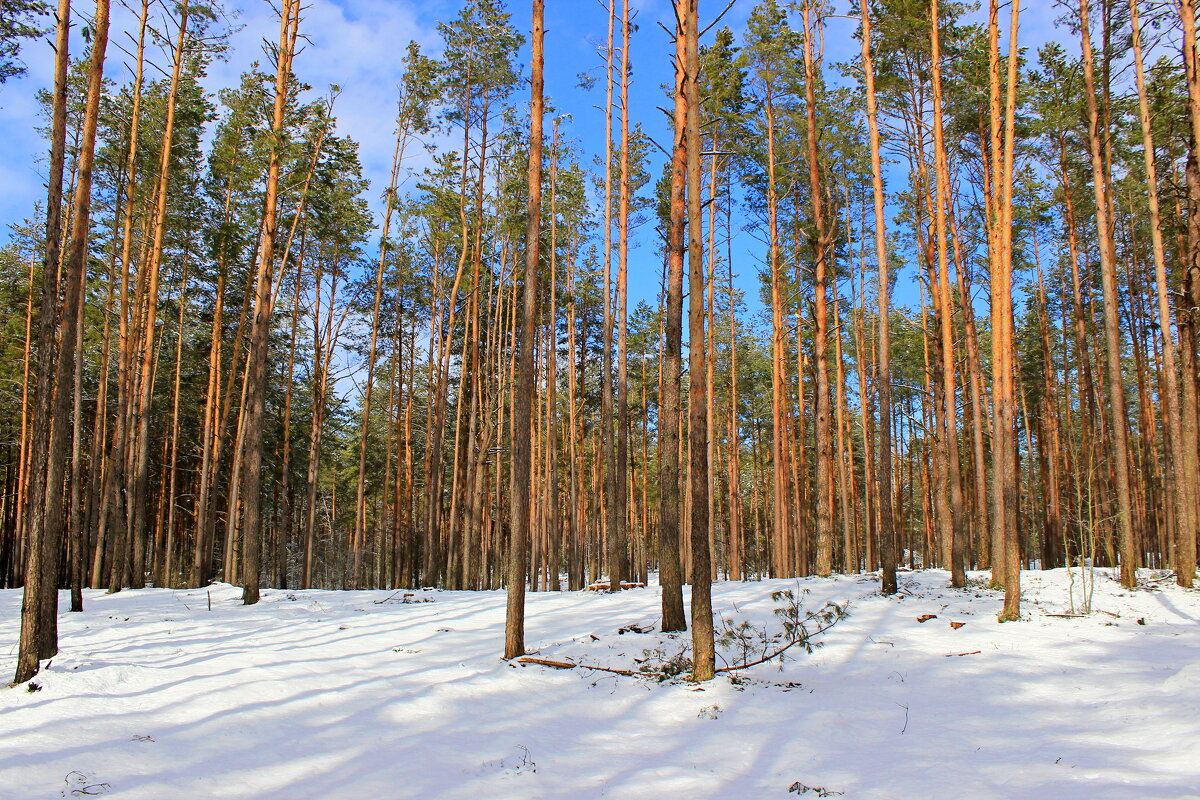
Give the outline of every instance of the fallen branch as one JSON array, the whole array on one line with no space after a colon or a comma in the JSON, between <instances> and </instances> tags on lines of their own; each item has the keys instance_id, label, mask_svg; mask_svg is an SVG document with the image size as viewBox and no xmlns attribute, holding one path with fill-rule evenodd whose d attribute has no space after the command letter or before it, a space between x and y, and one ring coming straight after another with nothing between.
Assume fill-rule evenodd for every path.
<instances>
[{"instance_id":1,"label":"fallen branch","mask_svg":"<svg viewBox=\"0 0 1200 800\"><path fill-rule=\"evenodd\" d=\"M544 659L528 656L524 656L517 659L518 663L527 664L535 664L549 667L557 669L570 669L579 665L569 662Z\"/></svg>"},{"instance_id":2,"label":"fallen branch","mask_svg":"<svg viewBox=\"0 0 1200 800\"><path fill-rule=\"evenodd\" d=\"M796 645L810 640L814 637L823 633L840 621L845 612L832 617L825 623L810 633L806 632L803 636L796 637L773 652L753 661L734 664L716 669L714 673L726 673L759 665L774 660ZM808 620L816 617L820 612L807 615Z\"/></svg>"},{"instance_id":3,"label":"fallen branch","mask_svg":"<svg viewBox=\"0 0 1200 800\"><path fill-rule=\"evenodd\" d=\"M975 651L971 651L960 653L945 654L944 658L945 657L958 657L976 654L980 654L981 653L980 649Z\"/></svg>"},{"instance_id":4,"label":"fallen branch","mask_svg":"<svg viewBox=\"0 0 1200 800\"><path fill-rule=\"evenodd\" d=\"M746 660L714 669L715 674L730 673L760 665L780 658L789 650L799 644L810 652L814 646L814 639L830 629L848 614L846 607L829 602L819 610L800 616L800 607L789 592L779 594L775 599L786 596L791 604L784 609L787 613L775 612L785 620L785 629L789 636L787 641L773 650L754 660ZM656 669L645 667L639 670L633 670L600 666L581 662L562 661L526 655L516 659L517 663L537 665L555 669L568 669L581 668L625 676L655 678L661 681L679 674L664 668ZM819 621L818 626L809 632L804 623Z\"/></svg>"},{"instance_id":5,"label":"fallen branch","mask_svg":"<svg viewBox=\"0 0 1200 800\"><path fill-rule=\"evenodd\" d=\"M1089 616L1089 614L1072 613L1045 613L1044 615L1049 617L1064 618L1085 618ZM1105 614L1113 618L1117 619L1121 618L1119 614L1101 609L1096 609L1095 613Z\"/></svg>"},{"instance_id":6,"label":"fallen branch","mask_svg":"<svg viewBox=\"0 0 1200 800\"><path fill-rule=\"evenodd\" d=\"M556 669L566 669L581 668L612 673L625 676L634 676L640 674L631 670L606 667L582 663L544 659L531 656L524 656L517 659L517 663L538 665Z\"/></svg>"}]
</instances>

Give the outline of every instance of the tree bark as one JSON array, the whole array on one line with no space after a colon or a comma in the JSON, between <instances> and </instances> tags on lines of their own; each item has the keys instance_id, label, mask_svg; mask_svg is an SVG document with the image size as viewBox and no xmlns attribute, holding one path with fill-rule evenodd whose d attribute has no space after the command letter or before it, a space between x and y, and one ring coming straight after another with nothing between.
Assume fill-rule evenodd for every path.
<instances>
[{"instance_id":1,"label":"tree bark","mask_svg":"<svg viewBox=\"0 0 1200 800\"><path fill-rule=\"evenodd\" d=\"M525 600L526 578L529 567L528 539L531 521L531 497L532 401L535 389L534 339L537 333L538 308L539 249L542 182L544 51L544 0L532 0L532 48L527 220L521 328L516 344L517 370L513 414L512 469L510 507L512 531L507 564L507 600L504 657L507 661L525 654Z\"/></svg>"},{"instance_id":2,"label":"tree bark","mask_svg":"<svg viewBox=\"0 0 1200 800\"><path fill-rule=\"evenodd\" d=\"M698 0L682 0L676 3L676 14L683 21L679 33L684 42L683 111L685 119L688 271L689 279L689 449L691 494L690 535L691 542L692 680L702 682L714 677L715 653L711 595L711 559L709 529L709 485L706 362L704 297L706 284L703 253L701 188Z\"/></svg>"},{"instance_id":3,"label":"tree bark","mask_svg":"<svg viewBox=\"0 0 1200 800\"><path fill-rule=\"evenodd\" d=\"M682 598L680 515L682 474L680 468L681 384L682 306L686 216L686 186L687 176L685 72L685 33L678 3L676 3L675 58L675 84L668 240L668 257L665 302L659 424L659 578L662 591L662 628L663 632L687 630Z\"/></svg>"}]
</instances>

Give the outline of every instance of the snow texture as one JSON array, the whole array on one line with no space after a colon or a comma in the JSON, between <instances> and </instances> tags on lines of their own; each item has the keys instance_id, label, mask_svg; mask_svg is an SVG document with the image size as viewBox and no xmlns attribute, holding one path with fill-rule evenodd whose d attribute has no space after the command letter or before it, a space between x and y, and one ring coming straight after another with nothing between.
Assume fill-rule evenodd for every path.
<instances>
[{"instance_id":1,"label":"snow texture","mask_svg":"<svg viewBox=\"0 0 1200 800\"><path fill-rule=\"evenodd\" d=\"M0 688L0 799L11 800L91 796L177 800L200 798L486 799L621 798L762 800L797 796L890 800L953 798L1147 799L1200 797L1200 594L1175 588L1165 575L1143 571L1142 588L1129 593L1098 569L1091 615L1061 617L1080 605L1080 572L1025 572L1024 621L999 625L1000 594L982 587L987 574L972 572L970 589L951 590L946 572L901 573L901 595L883 599L875 575L715 584L714 607L721 618L780 629L771 592L791 588L812 611L827 601L850 604L850 616L828 632L812 655L794 647L788 662L751 668L735 683L727 674L704 686L502 662L503 592L264 591L261 604L242 607L237 587L85 593L86 612L61 615L62 651L34 682L40 689ZM675 654L688 637L636 632L658 622L659 591L653 586L619 593L531 593L526 641L539 657L634 668L648 649ZM14 669L20 592L0 591L0 672Z\"/></svg>"}]
</instances>

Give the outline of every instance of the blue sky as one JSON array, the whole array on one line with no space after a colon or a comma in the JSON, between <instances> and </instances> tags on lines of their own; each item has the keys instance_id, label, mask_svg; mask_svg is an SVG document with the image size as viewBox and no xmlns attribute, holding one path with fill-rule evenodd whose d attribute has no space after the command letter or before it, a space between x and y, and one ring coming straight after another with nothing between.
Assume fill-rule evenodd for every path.
<instances>
[{"instance_id":1,"label":"blue sky","mask_svg":"<svg viewBox=\"0 0 1200 800\"><path fill-rule=\"evenodd\" d=\"M413 39L434 55L438 50L437 22L454 18L461 6L460 0L312 0L301 27L311 43L297 58L295 71L321 94L331 82L343 87L337 106L339 132L359 140L373 205L378 208L390 165L393 103L405 45ZM547 0L547 92L560 112L571 114L563 133L576 138L587 154L603 153L602 85L589 93L576 89L578 73L602 68L603 60L597 49L606 36L606 12L597 0ZM8 225L24 219L44 193L44 142L36 135L36 89L50 85L53 53L46 40L29 43L23 53L30 74L0 87L0 136L7 145L0 151L0 240L7 237ZM643 121L647 131L663 145L669 138L666 119L656 107L666 104L660 86L671 80L672 45L660 25L674 27L669 0L631 0L640 27L631 44L634 73L631 101L633 121ZM261 40L277 38L278 27L271 5L263 0L228 0L236 27L226 61L213 64L207 86L211 91L236 84L238 75L262 55ZM654 298L658 290L660 264L649 225L640 233L631 257L630 301ZM1052 21L1062 12L1047 0L1025 0L1023 13L1021 45L1033 47L1053 36ZM761 249L753 237L743 232L734 240L733 253L741 273L740 283L753 307ZM853 57L859 47L851 37L857 22L847 19L830 19L826 36L826 59L831 62ZM113 4L113 42L127 43L126 34L137 23L132 11ZM108 72L113 79L126 82L130 76L126 55L110 46ZM755 2L738 0L722 21L738 33ZM530 5L520 0L509 4L515 27L528 32ZM704 25L725 7L725 0L706 0L700 5ZM78 11L91 14L90 2L77 0ZM651 175L658 176L661 157L655 152ZM419 154L408 166L419 171L424 156ZM837 12L850 11L846 0L838 0ZM527 87L517 92L518 102L526 103ZM73 52L80 53L83 47L77 35ZM521 60L528 61L527 45Z\"/></svg>"}]
</instances>

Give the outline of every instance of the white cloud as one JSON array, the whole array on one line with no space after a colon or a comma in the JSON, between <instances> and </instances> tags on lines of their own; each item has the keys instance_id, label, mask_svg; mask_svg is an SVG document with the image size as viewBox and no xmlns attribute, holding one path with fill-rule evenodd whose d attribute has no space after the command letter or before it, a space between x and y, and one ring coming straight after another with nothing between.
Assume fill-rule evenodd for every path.
<instances>
[{"instance_id":1,"label":"white cloud","mask_svg":"<svg viewBox=\"0 0 1200 800\"><path fill-rule=\"evenodd\" d=\"M419 11L417 4L379 0L361 0L351 6L333 2L312 2L302 18L300 31L308 40L295 60L294 71L319 96L326 94L331 83L342 88L335 108L339 133L359 141L365 173L372 183L371 199L374 206L390 171L396 86L403 68L401 60L408 42L415 39L426 51L436 44L435 24ZM262 39L278 41L278 20L273 6L260 2L243 7L239 21L244 27L232 39L230 63L214 65L212 78L214 85L231 86L255 58L262 58Z\"/></svg>"},{"instance_id":2,"label":"white cloud","mask_svg":"<svg viewBox=\"0 0 1200 800\"><path fill-rule=\"evenodd\" d=\"M342 87L336 109L339 133L359 140L366 176L372 180L371 200L374 207L390 172L396 87L403 68L401 61L408 42L415 39L426 51L437 48L436 15L447 17L458 9L456 3L396 2L392 0L356 0L351 4L318 0L305 10L300 32L308 39L294 66L299 77L313 87L313 96L323 96L331 83ZM30 74L0 87L0 133L7 145L0 153L0 177L4 190L0 198L0 223L8 224L25 218L44 193L46 144L34 130L37 120L36 90L52 84L53 52L46 40L28 43L23 54ZM211 92L238 84L240 75L256 60L266 62L262 40L277 42L279 26L274 4L261 0L236 0L230 7L230 20L237 30L231 37L226 60L213 63L204 87ZM119 82L130 81L129 58L117 45L132 51L137 21L136 13L114 3L106 70L108 77ZM76 3L76 26L72 40L72 54L81 54L85 46L79 33L80 13L90 16L92 10L86 2ZM168 60L162 53L151 56L161 67Z\"/></svg>"}]
</instances>

